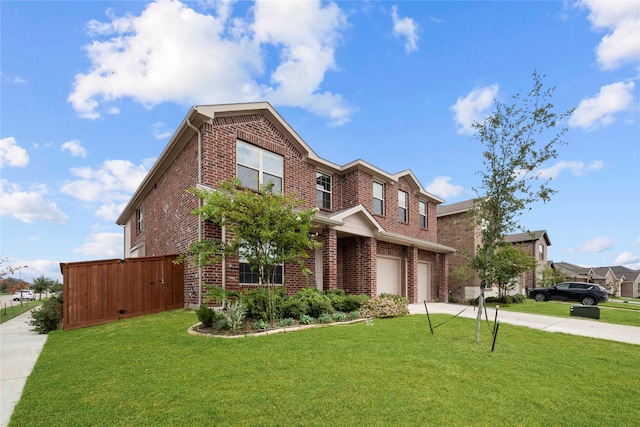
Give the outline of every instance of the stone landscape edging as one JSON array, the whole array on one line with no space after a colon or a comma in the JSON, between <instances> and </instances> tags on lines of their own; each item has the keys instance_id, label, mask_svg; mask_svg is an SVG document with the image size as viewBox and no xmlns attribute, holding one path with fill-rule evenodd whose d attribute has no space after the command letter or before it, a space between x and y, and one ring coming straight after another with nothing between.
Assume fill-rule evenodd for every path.
<instances>
[{"instance_id":1,"label":"stone landscape edging","mask_svg":"<svg viewBox=\"0 0 640 427\"><path fill-rule=\"evenodd\" d=\"M296 332L302 330L314 328L318 327L335 326L351 324L368 320L369 319L364 318L346 321L321 324L298 325L273 329L262 331L257 331L254 333L249 333L237 335L222 335L200 332L194 329L203 323L199 322L189 328L188 333L195 336L202 336L212 338L238 338L273 335L279 333Z\"/></svg>"}]
</instances>

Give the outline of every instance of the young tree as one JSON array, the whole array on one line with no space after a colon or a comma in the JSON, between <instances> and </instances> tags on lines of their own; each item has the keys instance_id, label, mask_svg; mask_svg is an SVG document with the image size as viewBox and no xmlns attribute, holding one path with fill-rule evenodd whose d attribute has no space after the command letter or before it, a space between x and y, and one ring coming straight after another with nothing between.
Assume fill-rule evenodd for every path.
<instances>
[{"instance_id":1,"label":"young tree","mask_svg":"<svg viewBox=\"0 0 640 427\"><path fill-rule=\"evenodd\" d=\"M513 288L512 280L524 272L532 270L536 267L537 261L530 255L523 251L523 250L508 243L501 243L496 249L493 255L491 264L487 266L486 277L487 283L497 284L498 288L498 297L502 298L506 296L508 291ZM474 265L482 260L476 257L472 261L472 266L478 270L485 268L484 264Z\"/></svg>"},{"instance_id":2,"label":"young tree","mask_svg":"<svg viewBox=\"0 0 640 427\"><path fill-rule=\"evenodd\" d=\"M490 283L491 278L489 272L494 271L494 255L506 235L518 229L518 217L526 210L531 208L531 204L538 201L547 202L555 192L549 185L550 178L546 179L537 172L546 162L557 157L557 147L565 143L562 139L567 130L566 126L556 130L573 110L558 114L553 111L554 106L550 102L555 88L543 90L543 76L534 71L533 76L533 87L526 96L514 95L512 104L506 104L498 100L494 101L494 110L483 122L476 122L472 125L476 132L475 138L484 145L484 169L480 171L481 185L475 190L478 195L475 218L482 226L482 244L478 249L473 263L485 286ZM484 301L484 286L481 286L476 332L476 342L478 342Z\"/></svg>"},{"instance_id":3,"label":"young tree","mask_svg":"<svg viewBox=\"0 0 640 427\"><path fill-rule=\"evenodd\" d=\"M42 294L44 292L48 292L56 282L54 280L44 276L44 274L34 279L33 284L33 288L34 292Z\"/></svg>"},{"instance_id":4,"label":"young tree","mask_svg":"<svg viewBox=\"0 0 640 427\"><path fill-rule=\"evenodd\" d=\"M558 269L551 268L549 265L546 265L541 272L542 276L538 282L541 286L545 287L549 287L562 282L568 280L568 276L564 274Z\"/></svg>"},{"instance_id":5,"label":"young tree","mask_svg":"<svg viewBox=\"0 0 640 427\"><path fill-rule=\"evenodd\" d=\"M202 206L193 213L224 228L228 232L226 241L208 239L192 244L186 255L191 255L194 263L200 266L210 265L221 260L225 256L235 256L239 254L246 260L252 270L258 274L260 284L268 288L268 309L271 321L274 322L273 292L275 287L273 279L277 267L286 264L298 263L305 275L311 273L304 265L304 259L309 257L309 252L320 245L311 233L312 223L318 208L305 210L301 208L303 202L294 196L274 192L272 183L261 185L258 192L241 187L240 181L236 179L222 181L220 190L210 190L198 188L190 190L203 200Z\"/></svg>"}]
</instances>

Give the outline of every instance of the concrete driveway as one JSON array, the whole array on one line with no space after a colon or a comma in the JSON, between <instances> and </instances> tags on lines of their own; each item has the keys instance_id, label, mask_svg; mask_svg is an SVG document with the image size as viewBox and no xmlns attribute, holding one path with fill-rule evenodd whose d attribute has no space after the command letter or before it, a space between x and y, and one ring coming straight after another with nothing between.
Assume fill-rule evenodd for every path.
<instances>
[{"instance_id":1,"label":"concrete driveway","mask_svg":"<svg viewBox=\"0 0 640 427\"><path fill-rule=\"evenodd\" d=\"M542 330L548 332L557 332L640 345L640 327L613 324L600 322L595 320L579 319L574 317L564 318L533 314L525 313L511 312L504 310L498 310L498 321L500 322ZM455 315L462 311L459 317L476 318L477 314L474 307L466 305L438 303L426 303L430 314L446 314ZM409 307L411 314L426 314L425 308L424 304L411 304ZM495 320L495 308L487 308L487 314L490 321Z\"/></svg>"}]
</instances>

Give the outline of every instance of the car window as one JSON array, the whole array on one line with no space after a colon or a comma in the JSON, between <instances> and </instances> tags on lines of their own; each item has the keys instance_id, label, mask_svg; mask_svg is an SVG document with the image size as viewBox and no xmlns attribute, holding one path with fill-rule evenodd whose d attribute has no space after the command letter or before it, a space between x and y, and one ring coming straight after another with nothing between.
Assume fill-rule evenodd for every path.
<instances>
[{"instance_id":1,"label":"car window","mask_svg":"<svg viewBox=\"0 0 640 427\"><path fill-rule=\"evenodd\" d=\"M571 289L589 289L593 286L577 283L572 283L570 286Z\"/></svg>"},{"instance_id":2,"label":"car window","mask_svg":"<svg viewBox=\"0 0 640 427\"><path fill-rule=\"evenodd\" d=\"M557 289L568 289L570 285L569 283L561 283L556 286Z\"/></svg>"}]
</instances>

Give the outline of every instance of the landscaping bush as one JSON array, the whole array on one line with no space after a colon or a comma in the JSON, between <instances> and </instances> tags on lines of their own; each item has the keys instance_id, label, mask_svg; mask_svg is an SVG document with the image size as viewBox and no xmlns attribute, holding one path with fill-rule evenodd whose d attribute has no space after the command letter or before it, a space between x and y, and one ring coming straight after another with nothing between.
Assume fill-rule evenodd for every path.
<instances>
[{"instance_id":1,"label":"landscaping bush","mask_svg":"<svg viewBox=\"0 0 640 427\"><path fill-rule=\"evenodd\" d=\"M321 315L326 314L330 314L334 312L334 308L328 298L324 299L312 300L309 307L309 315L316 318L320 318Z\"/></svg>"},{"instance_id":2,"label":"landscaping bush","mask_svg":"<svg viewBox=\"0 0 640 427\"><path fill-rule=\"evenodd\" d=\"M259 320L255 322L252 324L254 330L265 330L270 328L270 326L268 322L261 320Z\"/></svg>"},{"instance_id":3,"label":"landscaping bush","mask_svg":"<svg viewBox=\"0 0 640 427\"><path fill-rule=\"evenodd\" d=\"M293 326L295 323L293 318L283 318L278 322L278 326L283 327Z\"/></svg>"},{"instance_id":4,"label":"landscaping bush","mask_svg":"<svg viewBox=\"0 0 640 427\"><path fill-rule=\"evenodd\" d=\"M314 319L311 316L307 315L302 315L299 320L300 324L305 325L313 324L314 323Z\"/></svg>"},{"instance_id":5,"label":"landscaping bush","mask_svg":"<svg viewBox=\"0 0 640 427\"><path fill-rule=\"evenodd\" d=\"M331 314L327 313L323 313L318 317L318 321L321 323L330 323L332 319L332 318Z\"/></svg>"},{"instance_id":6,"label":"landscaping bush","mask_svg":"<svg viewBox=\"0 0 640 427\"><path fill-rule=\"evenodd\" d=\"M224 314L228 325L233 332L237 331L242 324L246 314L246 308L241 300L237 300L229 304Z\"/></svg>"},{"instance_id":7,"label":"landscaping bush","mask_svg":"<svg viewBox=\"0 0 640 427\"><path fill-rule=\"evenodd\" d=\"M245 292L242 299L247 311L247 315L254 320L262 320L267 321L270 319L269 312L269 299L267 287L260 286ZM274 316L276 319L281 317L285 300L285 292L284 288L280 287L275 289L272 296L273 300Z\"/></svg>"},{"instance_id":8,"label":"landscaping bush","mask_svg":"<svg viewBox=\"0 0 640 427\"><path fill-rule=\"evenodd\" d=\"M348 318L351 320L355 320L360 318L360 312L358 311L352 311L348 313Z\"/></svg>"},{"instance_id":9,"label":"landscaping bush","mask_svg":"<svg viewBox=\"0 0 640 427\"><path fill-rule=\"evenodd\" d=\"M368 317L373 318L378 317L382 318L402 316L409 314L408 304L403 302L402 298L397 298L392 295L386 294L382 294L378 297L367 301L361 306L360 314L364 317Z\"/></svg>"},{"instance_id":10,"label":"landscaping bush","mask_svg":"<svg viewBox=\"0 0 640 427\"><path fill-rule=\"evenodd\" d=\"M391 298L397 300L401 302L405 305L408 305L409 303L409 299L400 295L395 294L383 293L378 297L383 298Z\"/></svg>"},{"instance_id":11,"label":"landscaping bush","mask_svg":"<svg viewBox=\"0 0 640 427\"><path fill-rule=\"evenodd\" d=\"M341 322L345 320L347 316L344 312L335 312L332 317L334 321Z\"/></svg>"},{"instance_id":12,"label":"landscaping bush","mask_svg":"<svg viewBox=\"0 0 640 427\"><path fill-rule=\"evenodd\" d=\"M359 310L364 302L368 301L371 298L365 294L350 294L345 297L343 305L341 311L346 312L350 312Z\"/></svg>"},{"instance_id":13,"label":"landscaping bush","mask_svg":"<svg viewBox=\"0 0 640 427\"><path fill-rule=\"evenodd\" d=\"M58 296L54 296L47 300L36 310L32 311L30 325L35 327L31 330L41 334L46 334L51 331L59 329L63 318L63 310L62 295Z\"/></svg>"},{"instance_id":14,"label":"landscaping bush","mask_svg":"<svg viewBox=\"0 0 640 427\"><path fill-rule=\"evenodd\" d=\"M289 298L283 303L282 316L285 317L291 317L296 319L300 319L300 317L309 313L309 306L307 302L293 298Z\"/></svg>"},{"instance_id":15,"label":"landscaping bush","mask_svg":"<svg viewBox=\"0 0 640 427\"><path fill-rule=\"evenodd\" d=\"M199 321L200 321L203 327L207 328L211 328L214 323L214 316L215 318L214 310L207 306L208 305L202 304L199 308L196 313Z\"/></svg>"}]
</instances>

